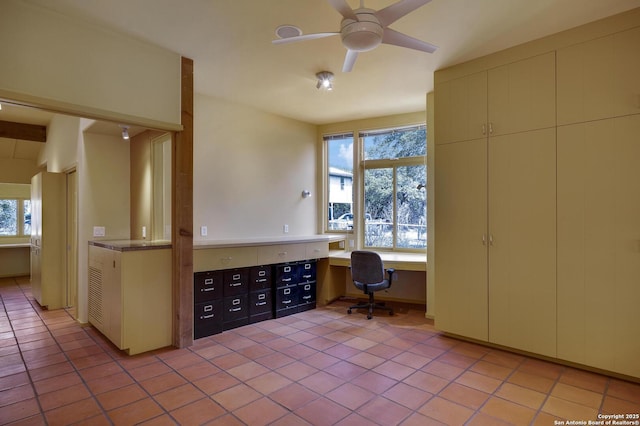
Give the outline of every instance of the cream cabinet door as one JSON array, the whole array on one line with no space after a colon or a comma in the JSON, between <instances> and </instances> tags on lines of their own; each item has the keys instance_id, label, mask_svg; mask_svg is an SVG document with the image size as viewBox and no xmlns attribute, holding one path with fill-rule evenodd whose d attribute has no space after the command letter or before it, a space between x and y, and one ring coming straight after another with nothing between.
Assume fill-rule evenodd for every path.
<instances>
[{"instance_id":1,"label":"cream cabinet door","mask_svg":"<svg viewBox=\"0 0 640 426\"><path fill-rule=\"evenodd\" d=\"M490 136L501 135L532 130L554 127L556 123L556 97L555 52L549 53L495 68L488 71L488 124Z\"/></svg>"},{"instance_id":2,"label":"cream cabinet door","mask_svg":"<svg viewBox=\"0 0 640 426\"><path fill-rule=\"evenodd\" d=\"M478 73L445 82L436 85L434 94L435 106L435 143L438 144L475 139L485 137L486 131L487 109L487 72Z\"/></svg>"},{"instance_id":3,"label":"cream cabinet door","mask_svg":"<svg viewBox=\"0 0 640 426\"><path fill-rule=\"evenodd\" d=\"M557 94L558 124L563 125L638 113L640 109L640 80L636 74L640 66L640 27L557 50L557 74L558 90Z\"/></svg>"},{"instance_id":4,"label":"cream cabinet door","mask_svg":"<svg viewBox=\"0 0 640 426\"><path fill-rule=\"evenodd\" d=\"M480 139L471 141L439 145L435 149L435 233L437 243L435 249L435 287L436 307L435 324L438 329L452 333L484 341L488 340L487 269L487 139Z\"/></svg>"},{"instance_id":5,"label":"cream cabinet door","mask_svg":"<svg viewBox=\"0 0 640 426\"><path fill-rule=\"evenodd\" d=\"M490 138L489 145L489 342L553 357L556 353L556 148L555 128Z\"/></svg>"},{"instance_id":6,"label":"cream cabinet door","mask_svg":"<svg viewBox=\"0 0 640 426\"><path fill-rule=\"evenodd\" d=\"M558 357L567 360L640 378L640 308L640 213L640 114L616 119L602 120L558 128Z\"/></svg>"}]
</instances>

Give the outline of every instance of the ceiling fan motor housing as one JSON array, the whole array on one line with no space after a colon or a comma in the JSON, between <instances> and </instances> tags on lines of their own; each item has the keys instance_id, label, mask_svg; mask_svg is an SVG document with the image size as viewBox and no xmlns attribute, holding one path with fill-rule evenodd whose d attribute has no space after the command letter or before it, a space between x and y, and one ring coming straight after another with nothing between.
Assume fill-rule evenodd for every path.
<instances>
[{"instance_id":1,"label":"ceiling fan motor housing","mask_svg":"<svg viewBox=\"0 0 640 426\"><path fill-rule=\"evenodd\" d=\"M381 43L384 29L375 15L375 11L370 9L359 9L354 11L358 19L357 21L352 19L346 18L342 20L341 27L341 36L344 46L353 51L362 52L368 51L373 49Z\"/></svg>"}]
</instances>

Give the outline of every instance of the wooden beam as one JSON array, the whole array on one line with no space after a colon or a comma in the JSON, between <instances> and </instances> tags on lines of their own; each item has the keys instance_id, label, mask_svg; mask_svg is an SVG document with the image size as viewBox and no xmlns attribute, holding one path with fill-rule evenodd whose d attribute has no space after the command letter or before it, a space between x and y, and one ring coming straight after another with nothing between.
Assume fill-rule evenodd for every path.
<instances>
[{"instance_id":1,"label":"wooden beam","mask_svg":"<svg viewBox=\"0 0 640 426\"><path fill-rule=\"evenodd\" d=\"M46 126L28 124L4 121L0 121L0 137L11 139L18 139L39 142L46 142L46 136L47 130Z\"/></svg>"},{"instance_id":2,"label":"wooden beam","mask_svg":"<svg viewBox=\"0 0 640 426\"><path fill-rule=\"evenodd\" d=\"M183 130L175 133L172 161L172 229L173 275L173 345L179 348L187 347L193 345L193 192L193 60L183 57L181 65L181 122Z\"/></svg>"}]
</instances>

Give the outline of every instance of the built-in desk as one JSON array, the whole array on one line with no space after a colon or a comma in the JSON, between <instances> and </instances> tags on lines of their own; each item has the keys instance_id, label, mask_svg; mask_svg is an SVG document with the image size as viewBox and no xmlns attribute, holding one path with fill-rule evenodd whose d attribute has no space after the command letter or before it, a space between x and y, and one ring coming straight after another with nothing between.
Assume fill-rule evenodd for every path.
<instances>
[{"instance_id":1,"label":"built-in desk","mask_svg":"<svg viewBox=\"0 0 640 426\"><path fill-rule=\"evenodd\" d=\"M0 277L5 277L28 276L30 273L30 245L28 242L22 243L0 244Z\"/></svg>"},{"instance_id":2,"label":"built-in desk","mask_svg":"<svg viewBox=\"0 0 640 426\"><path fill-rule=\"evenodd\" d=\"M426 254L420 253L406 253L384 252L378 252L383 261L386 268L393 268L397 270L408 271L421 271L426 272ZM330 265L335 266L350 266L350 257L351 253L343 250L330 251L329 258Z\"/></svg>"},{"instance_id":3,"label":"built-in desk","mask_svg":"<svg viewBox=\"0 0 640 426\"><path fill-rule=\"evenodd\" d=\"M411 303L426 304L426 253L379 252L386 268L392 268L396 270L391 288L376 295L376 299ZM351 253L343 250L332 250L329 255L324 284L323 292L319 294L324 302L328 303L342 296L357 298L363 297L363 293L353 285L349 270Z\"/></svg>"}]
</instances>

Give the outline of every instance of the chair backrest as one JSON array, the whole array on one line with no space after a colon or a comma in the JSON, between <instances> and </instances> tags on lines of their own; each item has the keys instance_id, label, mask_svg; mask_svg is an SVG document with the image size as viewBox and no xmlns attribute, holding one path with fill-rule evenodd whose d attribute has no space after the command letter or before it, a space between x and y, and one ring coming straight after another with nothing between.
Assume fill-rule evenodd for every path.
<instances>
[{"instance_id":1,"label":"chair backrest","mask_svg":"<svg viewBox=\"0 0 640 426\"><path fill-rule=\"evenodd\" d=\"M351 253L351 272L352 280L364 284L374 284L383 282L385 279L384 265L381 258L376 252L357 250Z\"/></svg>"}]
</instances>

